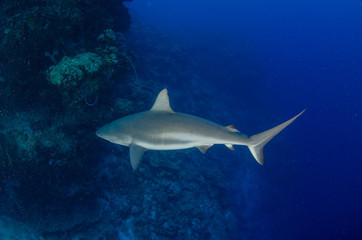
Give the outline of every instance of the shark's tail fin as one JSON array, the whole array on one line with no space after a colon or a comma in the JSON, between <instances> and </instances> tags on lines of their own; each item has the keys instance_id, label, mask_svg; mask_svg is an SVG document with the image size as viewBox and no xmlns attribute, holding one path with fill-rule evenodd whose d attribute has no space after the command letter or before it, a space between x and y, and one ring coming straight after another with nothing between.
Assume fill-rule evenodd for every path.
<instances>
[{"instance_id":1,"label":"shark's tail fin","mask_svg":"<svg viewBox=\"0 0 362 240\"><path fill-rule=\"evenodd\" d=\"M251 142L247 145L252 154L256 160L259 164L263 165L264 163L263 149L266 144L267 143L275 136L290 124L306 110L303 110L303 111L294 117L287 121L273 128L258 134L254 135L250 137Z\"/></svg>"}]
</instances>

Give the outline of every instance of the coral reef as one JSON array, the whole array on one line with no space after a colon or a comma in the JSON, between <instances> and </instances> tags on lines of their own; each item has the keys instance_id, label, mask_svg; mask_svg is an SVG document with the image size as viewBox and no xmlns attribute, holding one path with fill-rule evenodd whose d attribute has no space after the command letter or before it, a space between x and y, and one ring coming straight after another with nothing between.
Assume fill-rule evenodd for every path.
<instances>
[{"instance_id":1,"label":"coral reef","mask_svg":"<svg viewBox=\"0 0 362 240\"><path fill-rule=\"evenodd\" d=\"M87 0L83 1L73 1L63 0L59 1L47 0L32 1L22 0L15 1L9 0L5 0L1 2L0 19L2 23L0 27L1 38L0 47L0 60L3 64L0 65L0 75L9 81L22 85L26 85L31 84L31 77L36 76L48 65L56 60L60 60L64 56L73 56L81 51L87 50L95 48L97 36L104 30L110 28L118 32L126 30L130 24L130 19L127 8L122 3L123 1L110 0L104 1Z\"/></svg>"},{"instance_id":2,"label":"coral reef","mask_svg":"<svg viewBox=\"0 0 362 240\"><path fill-rule=\"evenodd\" d=\"M130 18L127 8L119 1L112 0L104 1L69 1L65 0L57 1L46 0L14 1L5 0L0 3L0 19L2 23L0 27L0 153L0 213L29 224L44 234L50 231L60 231L71 228L86 221L97 212L96 197L99 187L94 178L97 172L95 166L99 158L96 148L88 148L96 145L95 130L105 118L110 120L114 118L112 94L107 92L114 84L113 77L122 78L130 71L128 63L118 61L122 58L118 53L127 49L122 32L127 30L130 24ZM99 95L101 104L92 104L98 102L92 100ZM116 36L122 36L120 41ZM124 48L119 49L118 44Z\"/></svg>"}]
</instances>

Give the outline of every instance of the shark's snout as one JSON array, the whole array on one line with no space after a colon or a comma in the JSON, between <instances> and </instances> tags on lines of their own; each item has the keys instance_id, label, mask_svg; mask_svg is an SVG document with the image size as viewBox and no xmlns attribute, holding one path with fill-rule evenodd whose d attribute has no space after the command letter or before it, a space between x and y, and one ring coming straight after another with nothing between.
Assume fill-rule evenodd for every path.
<instances>
[{"instance_id":1,"label":"shark's snout","mask_svg":"<svg viewBox=\"0 0 362 240\"><path fill-rule=\"evenodd\" d=\"M101 128L97 130L95 134L99 137L102 138L104 138L104 130L103 132L102 128Z\"/></svg>"},{"instance_id":2,"label":"shark's snout","mask_svg":"<svg viewBox=\"0 0 362 240\"><path fill-rule=\"evenodd\" d=\"M96 135L101 138L109 141L115 143L117 143L118 137L113 134L110 130L109 126L105 125L107 126L105 126L101 128L96 131Z\"/></svg>"}]
</instances>

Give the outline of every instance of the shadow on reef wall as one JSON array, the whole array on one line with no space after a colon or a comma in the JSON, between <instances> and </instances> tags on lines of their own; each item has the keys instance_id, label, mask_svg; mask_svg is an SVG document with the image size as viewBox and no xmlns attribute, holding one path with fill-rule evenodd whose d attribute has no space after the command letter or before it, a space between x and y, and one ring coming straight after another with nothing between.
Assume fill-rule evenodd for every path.
<instances>
[{"instance_id":1,"label":"shadow on reef wall","mask_svg":"<svg viewBox=\"0 0 362 240\"><path fill-rule=\"evenodd\" d=\"M65 0L2 0L0 4L0 179L0 215L7 215L27 222L38 221L42 214L57 216L70 226L79 224L96 211L95 196L98 189L94 176L97 170L94 166L99 162L95 133L95 129L106 121L114 118L112 91L115 75L119 79L126 74L133 71L128 48L123 34L130 26L130 16L122 1L75 0L71 1ZM74 214L81 211L88 214Z\"/></svg>"}]
</instances>

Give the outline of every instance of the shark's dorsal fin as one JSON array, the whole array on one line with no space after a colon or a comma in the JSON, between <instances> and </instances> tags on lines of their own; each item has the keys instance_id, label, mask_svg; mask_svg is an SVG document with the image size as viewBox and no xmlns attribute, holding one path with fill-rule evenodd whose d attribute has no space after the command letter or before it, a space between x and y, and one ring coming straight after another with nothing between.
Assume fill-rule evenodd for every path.
<instances>
[{"instance_id":1,"label":"shark's dorsal fin","mask_svg":"<svg viewBox=\"0 0 362 240\"><path fill-rule=\"evenodd\" d=\"M231 132L240 132L240 131L236 129L234 125L230 125L226 126L226 129Z\"/></svg>"},{"instance_id":2,"label":"shark's dorsal fin","mask_svg":"<svg viewBox=\"0 0 362 240\"><path fill-rule=\"evenodd\" d=\"M208 149L209 148L214 145L212 144L210 145L197 146L197 147L204 155L207 151Z\"/></svg>"},{"instance_id":3,"label":"shark's dorsal fin","mask_svg":"<svg viewBox=\"0 0 362 240\"><path fill-rule=\"evenodd\" d=\"M144 153L147 149L144 148L136 145L130 145L130 159L133 170L137 170L139 167L143 157Z\"/></svg>"},{"instance_id":4,"label":"shark's dorsal fin","mask_svg":"<svg viewBox=\"0 0 362 240\"><path fill-rule=\"evenodd\" d=\"M174 113L170 106L168 94L167 89L165 88L159 93L155 102L152 108L151 107L151 111L162 111Z\"/></svg>"}]
</instances>

